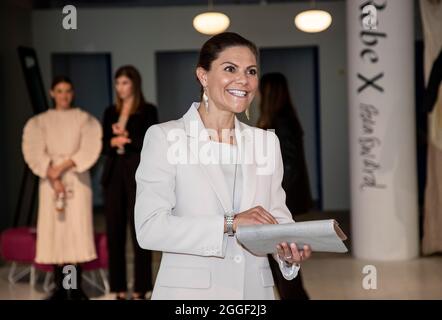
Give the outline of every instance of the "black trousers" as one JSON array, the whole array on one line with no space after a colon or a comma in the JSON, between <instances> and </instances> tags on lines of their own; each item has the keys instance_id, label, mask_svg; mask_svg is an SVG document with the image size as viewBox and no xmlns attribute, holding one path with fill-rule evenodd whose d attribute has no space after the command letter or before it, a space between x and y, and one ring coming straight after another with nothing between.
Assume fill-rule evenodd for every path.
<instances>
[{"instance_id":1,"label":"black trousers","mask_svg":"<svg viewBox=\"0 0 442 320\"><path fill-rule=\"evenodd\" d=\"M127 222L129 224L134 253L134 292L144 294L153 288L152 281L152 255L151 251L140 248L136 239L134 220L134 210L136 191L135 172L139 163L139 154L118 155L112 161L112 168L109 174L109 179L104 187L105 205L105 209L109 255L109 267L110 287L112 292L123 292L127 290L126 267L126 238Z\"/></svg>"},{"instance_id":2,"label":"black trousers","mask_svg":"<svg viewBox=\"0 0 442 320\"><path fill-rule=\"evenodd\" d=\"M297 277L292 280L286 280L283 276L281 272L278 264L274 258L270 255L268 255L269 262L272 272L275 283L281 300L309 300L309 296L304 288L301 275L301 270L299 270Z\"/></svg>"}]
</instances>

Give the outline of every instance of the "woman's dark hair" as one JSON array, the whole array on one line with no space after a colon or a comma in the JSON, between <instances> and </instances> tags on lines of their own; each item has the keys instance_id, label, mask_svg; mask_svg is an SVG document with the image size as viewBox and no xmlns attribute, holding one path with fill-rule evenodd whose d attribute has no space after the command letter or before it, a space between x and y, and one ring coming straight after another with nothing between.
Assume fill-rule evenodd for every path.
<instances>
[{"instance_id":1,"label":"woman's dark hair","mask_svg":"<svg viewBox=\"0 0 442 320\"><path fill-rule=\"evenodd\" d=\"M132 81L132 86L134 97L134 103L131 109L131 114L136 112L139 106L146 103L144 96L142 92L142 81L141 76L138 70L134 66L130 65L126 65L121 67L116 71L114 79L116 79L122 76L126 76L128 78ZM118 97L118 93L116 96L116 108L119 113L122 108L123 104L122 99Z\"/></svg>"},{"instance_id":2,"label":"woman's dark hair","mask_svg":"<svg viewBox=\"0 0 442 320\"><path fill-rule=\"evenodd\" d=\"M257 126L263 129L275 129L277 125L277 121L283 116L284 120L289 122L297 130L302 130L294 107L291 100L287 80L283 74L275 72L276 73L269 73L265 74L261 77L259 86L260 94L260 117Z\"/></svg>"},{"instance_id":3,"label":"woman's dark hair","mask_svg":"<svg viewBox=\"0 0 442 320\"><path fill-rule=\"evenodd\" d=\"M62 83L66 83L70 85L72 90L74 90L74 87L72 82L69 77L62 75L58 75L54 77L51 84L51 90L55 90L54 89L58 84ZM55 107L55 103L54 99L51 99L53 104L54 109ZM71 108L72 106L73 100L71 103Z\"/></svg>"},{"instance_id":4,"label":"woman's dark hair","mask_svg":"<svg viewBox=\"0 0 442 320\"><path fill-rule=\"evenodd\" d=\"M52 90L60 83L67 83L71 85L72 89L74 88L73 84L69 77L62 75L58 75L53 78L51 85L51 90Z\"/></svg>"},{"instance_id":5,"label":"woman's dark hair","mask_svg":"<svg viewBox=\"0 0 442 320\"><path fill-rule=\"evenodd\" d=\"M201 67L207 71L210 71L212 62L217 59L220 53L226 49L231 47L240 46L244 46L250 49L256 58L258 63L259 57L259 52L255 44L236 33L228 32L223 32L212 37L204 43L201 49L200 49L197 67Z\"/></svg>"}]
</instances>

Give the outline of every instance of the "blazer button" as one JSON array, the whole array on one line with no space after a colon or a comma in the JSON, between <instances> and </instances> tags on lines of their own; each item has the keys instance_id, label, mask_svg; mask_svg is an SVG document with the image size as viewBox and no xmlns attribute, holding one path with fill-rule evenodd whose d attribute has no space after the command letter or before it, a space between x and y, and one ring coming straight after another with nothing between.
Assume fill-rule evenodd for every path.
<instances>
[{"instance_id":1,"label":"blazer button","mask_svg":"<svg viewBox=\"0 0 442 320\"><path fill-rule=\"evenodd\" d=\"M237 263L241 263L242 259L243 258L239 255L235 255L234 257L234 261Z\"/></svg>"}]
</instances>

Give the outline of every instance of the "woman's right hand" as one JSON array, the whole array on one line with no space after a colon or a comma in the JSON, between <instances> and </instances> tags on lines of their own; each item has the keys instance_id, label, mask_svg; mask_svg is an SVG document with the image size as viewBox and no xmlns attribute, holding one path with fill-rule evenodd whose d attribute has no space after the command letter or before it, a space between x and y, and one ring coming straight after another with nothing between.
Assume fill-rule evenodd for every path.
<instances>
[{"instance_id":1,"label":"woman's right hand","mask_svg":"<svg viewBox=\"0 0 442 320\"><path fill-rule=\"evenodd\" d=\"M59 179L62 173L62 168L59 166L55 166L52 164L48 167L47 172L47 176L50 180L54 180Z\"/></svg>"},{"instance_id":2,"label":"woman's right hand","mask_svg":"<svg viewBox=\"0 0 442 320\"><path fill-rule=\"evenodd\" d=\"M63 184L60 179L54 179L56 180L51 180L51 183L52 187L57 195L63 193L65 193L65 189Z\"/></svg>"},{"instance_id":3,"label":"woman's right hand","mask_svg":"<svg viewBox=\"0 0 442 320\"><path fill-rule=\"evenodd\" d=\"M121 126L117 123L113 123L115 124L112 124L112 128L113 134L119 136L123 136L127 137L128 135L128 131L119 127Z\"/></svg>"},{"instance_id":4,"label":"woman's right hand","mask_svg":"<svg viewBox=\"0 0 442 320\"><path fill-rule=\"evenodd\" d=\"M240 213L235 215L233 223L233 229L236 233L237 226L242 225L248 225L271 224L278 224L277 220L267 211L261 206L257 206Z\"/></svg>"},{"instance_id":5,"label":"woman's right hand","mask_svg":"<svg viewBox=\"0 0 442 320\"><path fill-rule=\"evenodd\" d=\"M124 136L116 136L111 139L111 145L112 147L123 148L125 144L130 143L131 143L131 139L128 138Z\"/></svg>"}]
</instances>

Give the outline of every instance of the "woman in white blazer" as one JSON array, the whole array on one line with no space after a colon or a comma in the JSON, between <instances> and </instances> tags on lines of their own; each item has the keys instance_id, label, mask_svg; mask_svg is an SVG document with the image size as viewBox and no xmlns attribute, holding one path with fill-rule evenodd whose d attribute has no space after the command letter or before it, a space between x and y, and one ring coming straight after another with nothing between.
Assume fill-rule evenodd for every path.
<instances>
[{"instance_id":1,"label":"woman in white blazer","mask_svg":"<svg viewBox=\"0 0 442 320\"><path fill-rule=\"evenodd\" d=\"M237 120L234 114L248 110L258 88L258 50L254 44L235 33L222 33L211 38L203 46L200 53L196 74L202 88L202 102L193 104L181 119L151 126L146 133L139 166L136 173L137 191L135 209L135 224L138 242L142 248L164 252L151 299L274 299L273 280L267 257L254 255L245 249L236 239L235 232L238 225L287 223L293 222L291 215L285 204L285 194L281 186L283 170L279 141L274 133L251 127ZM311 251L308 246L298 251L295 244L281 243L275 249L275 257L285 278L290 280L297 276L301 261L309 258Z\"/></svg>"}]
</instances>

